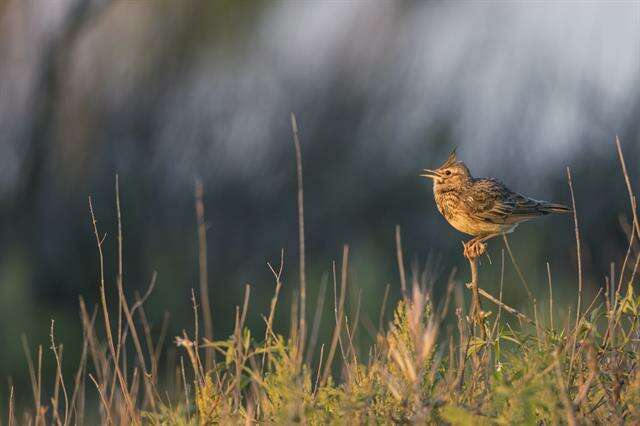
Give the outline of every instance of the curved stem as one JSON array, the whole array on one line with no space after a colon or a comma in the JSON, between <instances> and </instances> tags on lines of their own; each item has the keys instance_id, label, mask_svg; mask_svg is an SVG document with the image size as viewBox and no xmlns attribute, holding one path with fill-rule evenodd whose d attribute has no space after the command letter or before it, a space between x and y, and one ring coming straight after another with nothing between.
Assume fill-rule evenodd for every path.
<instances>
[{"instance_id":1,"label":"curved stem","mask_svg":"<svg viewBox=\"0 0 640 426\"><path fill-rule=\"evenodd\" d=\"M471 316L475 319L477 318L478 310L480 310L480 303L478 291L478 271L477 258L469 259L471 274L471 278L470 287L472 291L472 299L470 311Z\"/></svg>"},{"instance_id":2,"label":"curved stem","mask_svg":"<svg viewBox=\"0 0 640 426\"><path fill-rule=\"evenodd\" d=\"M479 297L478 280L478 264L477 257L468 256L467 258L469 261L471 273L471 282L469 283L469 287L472 291L472 299L469 313L475 330L475 326L478 326L480 330L480 335L483 340L486 336L486 331L484 325L484 315Z\"/></svg>"}]
</instances>

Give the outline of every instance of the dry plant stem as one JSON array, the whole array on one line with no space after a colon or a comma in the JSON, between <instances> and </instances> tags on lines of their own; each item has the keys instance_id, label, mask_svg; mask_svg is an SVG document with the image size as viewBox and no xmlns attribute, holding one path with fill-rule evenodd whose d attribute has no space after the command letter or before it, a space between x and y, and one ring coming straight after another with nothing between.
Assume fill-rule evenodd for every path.
<instances>
[{"instance_id":1,"label":"dry plant stem","mask_svg":"<svg viewBox=\"0 0 640 426\"><path fill-rule=\"evenodd\" d=\"M324 303L326 295L326 290L328 278L326 274L322 278L315 311L314 316L309 343L307 350L307 355L305 361L306 365L310 365L316 348Z\"/></svg>"},{"instance_id":2,"label":"dry plant stem","mask_svg":"<svg viewBox=\"0 0 640 426\"><path fill-rule=\"evenodd\" d=\"M104 258L102 249L102 245L104 240L100 238L97 227L97 221L94 212L91 197L88 197L89 205L94 235L97 243L99 258L99 284L100 296L103 313L104 324L108 342L108 347L114 362L114 368L117 379L131 419L135 424L139 423L127 388L125 380L118 364L110 322L108 308L106 300L104 276Z\"/></svg>"},{"instance_id":3,"label":"dry plant stem","mask_svg":"<svg viewBox=\"0 0 640 426\"><path fill-rule=\"evenodd\" d=\"M343 250L341 280L341 289L339 302L337 302L335 308L334 308L336 316L336 325L334 329L329 351L320 383L320 387L326 384L328 377L331 372L332 363L335 353L341 331L345 300L347 279L348 266L349 246L344 244Z\"/></svg>"},{"instance_id":4,"label":"dry plant stem","mask_svg":"<svg viewBox=\"0 0 640 426\"><path fill-rule=\"evenodd\" d=\"M385 285L385 290L381 305L378 323L378 328L377 332L382 333L383 328L383 324L385 311L390 289L390 284Z\"/></svg>"},{"instance_id":5,"label":"dry plant stem","mask_svg":"<svg viewBox=\"0 0 640 426\"><path fill-rule=\"evenodd\" d=\"M406 277L404 263L403 258L403 254L401 238L401 230L400 225L396 225L395 231L396 249L397 262L398 264L400 278L401 290L403 298L407 299L406 282Z\"/></svg>"},{"instance_id":6,"label":"dry plant stem","mask_svg":"<svg viewBox=\"0 0 640 426\"><path fill-rule=\"evenodd\" d=\"M571 172L570 168L567 166L566 171L571 196L574 222L574 229L576 241L577 264L578 270L578 297L576 311L576 319L572 342L572 350L569 371L568 377L571 378L571 375L575 359L575 349L577 338L579 323L581 318L580 314L583 283L582 271L581 250L580 234L574 193Z\"/></svg>"},{"instance_id":7,"label":"dry plant stem","mask_svg":"<svg viewBox=\"0 0 640 426\"><path fill-rule=\"evenodd\" d=\"M302 164L301 149L300 145L297 121L294 113L291 113L291 121L296 160L297 182L298 221L299 233L299 262L300 284L300 314L299 325L300 329L299 333L300 343L298 352L299 356L299 362L302 363L306 337L306 277L305 246L304 215L304 198L303 185Z\"/></svg>"},{"instance_id":8,"label":"dry plant stem","mask_svg":"<svg viewBox=\"0 0 640 426\"><path fill-rule=\"evenodd\" d=\"M198 382L199 382L201 386L205 383L205 375L203 367L201 361L199 353L199 327L198 308L196 300L195 293L193 289L191 289L191 294L192 306L194 314L194 330L193 353L193 363L194 372L198 378Z\"/></svg>"},{"instance_id":9,"label":"dry plant stem","mask_svg":"<svg viewBox=\"0 0 640 426\"><path fill-rule=\"evenodd\" d=\"M106 400L105 399L100 387L98 383L91 373L89 373L89 377L96 387L101 401L104 407L104 410L106 414L108 424L114 424L111 418L110 414L110 410Z\"/></svg>"},{"instance_id":10,"label":"dry plant stem","mask_svg":"<svg viewBox=\"0 0 640 426\"><path fill-rule=\"evenodd\" d=\"M189 424L190 420L190 412L189 408L190 406L189 402L188 387L186 379L184 364L184 359L181 355L180 359L180 363L181 373L184 389L185 397L185 401L187 409L186 411L187 413L187 421Z\"/></svg>"},{"instance_id":11,"label":"dry plant stem","mask_svg":"<svg viewBox=\"0 0 640 426\"><path fill-rule=\"evenodd\" d=\"M631 249L633 240L634 230L635 228L635 233L640 240L640 224L637 215L637 208L636 197L634 196L629 175L626 166L619 138L616 135L616 142L617 150L626 184L631 206L633 219L630 240L630 249ZM630 285L635 278L636 273L640 262L640 254L636 260L629 283ZM618 292L620 291L620 287L624 276L624 264L626 264L627 258L625 258L625 262L623 264L623 268L620 274L620 282L618 286Z\"/></svg>"},{"instance_id":12,"label":"dry plant stem","mask_svg":"<svg viewBox=\"0 0 640 426\"><path fill-rule=\"evenodd\" d=\"M349 343L350 343L349 349L354 359L354 363L357 362L356 355L356 349L353 343L358 329L357 327L359 322L362 297L362 289L360 289L358 293L357 301L355 310L354 319L351 329L347 326L345 329L348 334Z\"/></svg>"},{"instance_id":13,"label":"dry plant stem","mask_svg":"<svg viewBox=\"0 0 640 426\"><path fill-rule=\"evenodd\" d=\"M620 270L620 274L616 291L616 294L619 294L621 289L627 267L628 262L630 258L635 240L636 233L635 230L635 217L634 217L632 226L629 238L629 243L627 251ZM635 196L632 196L632 209L635 210ZM632 282L635 274L632 274L631 282Z\"/></svg>"},{"instance_id":14,"label":"dry plant stem","mask_svg":"<svg viewBox=\"0 0 640 426\"><path fill-rule=\"evenodd\" d=\"M142 306L152 291L155 284L157 274L154 270L149 288L143 297L141 298L137 291L134 294L135 301L130 310L130 315L133 319L136 310L140 309L140 319L150 361L151 365L150 380L154 387L157 383L157 361L160 353L156 351L158 345L154 346L151 336L151 328L147 320L144 310ZM161 329L160 339L158 340L162 341L163 333Z\"/></svg>"},{"instance_id":15,"label":"dry plant stem","mask_svg":"<svg viewBox=\"0 0 640 426\"><path fill-rule=\"evenodd\" d=\"M121 207L118 175L116 175L116 185L115 189L116 195L116 211L118 234L118 271L117 284L119 296L119 304L120 314L124 313L140 365L143 371L143 379L145 386L145 401L148 401L154 410L156 405L154 395L147 368L142 348L136 327L124 293L123 276L123 243ZM119 337L118 341L118 345L125 341ZM118 354L120 351L120 347L118 347Z\"/></svg>"},{"instance_id":16,"label":"dry plant stem","mask_svg":"<svg viewBox=\"0 0 640 426\"><path fill-rule=\"evenodd\" d=\"M37 379L34 365L31 354L29 349L27 337L25 334L22 334L21 339L23 349L27 362L27 363L34 401L35 406L36 414L40 412L41 397L40 396L38 379Z\"/></svg>"},{"instance_id":17,"label":"dry plant stem","mask_svg":"<svg viewBox=\"0 0 640 426\"><path fill-rule=\"evenodd\" d=\"M629 176L623 154L620 141L618 136L616 136L616 144L619 157L629 196L632 209L632 213L634 221L635 231L640 239L640 224L638 221L635 198L633 192Z\"/></svg>"},{"instance_id":18,"label":"dry plant stem","mask_svg":"<svg viewBox=\"0 0 640 426\"><path fill-rule=\"evenodd\" d=\"M94 333L94 326L98 313L98 306L95 307L90 318L84 300L81 296L79 299L80 307L80 313L82 325L85 334L88 341L88 345L94 365L98 381L103 382L106 375L106 360L104 354L98 347Z\"/></svg>"},{"instance_id":19,"label":"dry plant stem","mask_svg":"<svg viewBox=\"0 0 640 426\"><path fill-rule=\"evenodd\" d=\"M457 322L460 342L458 348L458 367L456 373L456 378L452 386L452 389L456 389L456 393L460 399L463 388L463 382L467 359L467 355L470 343L470 339L468 338L466 324L463 319L462 308L458 307L456 310Z\"/></svg>"},{"instance_id":20,"label":"dry plant stem","mask_svg":"<svg viewBox=\"0 0 640 426\"><path fill-rule=\"evenodd\" d=\"M468 258L471 271L471 282L469 283L469 287L472 291L472 300L470 310L470 315L474 324L480 328L481 335L484 339L485 334L482 308L479 297L478 278L478 265L477 258Z\"/></svg>"},{"instance_id":21,"label":"dry plant stem","mask_svg":"<svg viewBox=\"0 0 640 426\"><path fill-rule=\"evenodd\" d=\"M205 338L209 340L213 340L213 332L212 317L208 287L207 250L206 227L204 216L203 185L201 180L197 179L195 183L195 205L198 234L198 255L199 275L200 297L205 333ZM214 351L207 351L205 355L205 365L207 372L213 367L214 355Z\"/></svg>"},{"instance_id":22,"label":"dry plant stem","mask_svg":"<svg viewBox=\"0 0 640 426\"><path fill-rule=\"evenodd\" d=\"M518 264L514 256L507 238L506 234L502 234L505 246L516 271L520 280L524 287L527 293L529 300L532 300L535 306L536 300L529 288L529 287L523 273Z\"/></svg>"},{"instance_id":23,"label":"dry plant stem","mask_svg":"<svg viewBox=\"0 0 640 426\"><path fill-rule=\"evenodd\" d=\"M494 340L495 336L497 336L497 330L500 319L503 306L502 298L503 298L504 271L504 248L501 252L501 269L499 291L499 296L498 300L500 304L498 306L498 312L497 312L493 327L490 334L490 338L487 344L490 344L490 341Z\"/></svg>"},{"instance_id":24,"label":"dry plant stem","mask_svg":"<svg viewBox=\"0 0 640 426\"><path fill-rule=\"evenodd\" d=\"M281 280L281 276L283 271L284 263L284 250L281 250L280 265L277 273L271 264L267 262L267 265L276 279L276 285L274 295L271 300L269 314L266 327L264 339L266 343L269 339L269 337L273 332L272 328L279 294L282 284ZM261 374L264 370L265 360L267 355L266 351L263 355L261 363Z\"/></svg>"},{"instance_id":25,"label":"dry plant stem","mask_svg":"<svg viewBox=\"0 0 640 426\"><path fill-rule=\"evenodd\" d=\"M37 379L37 384L38 406L39 410L36 415L36 424L38 424L39 419L41 424L45 424L45 413L46 409L43 409L41 404L42 386L42 364L43 354L42 345L38 345L38 356Z\"/></svg>"},{"instance_id":26,"label":"dry plant stem","mask_svg":"<svg viewBox=\"0 0 640 426\"><path fill-rule=\"evenodd\" d=\"M71 414L72 416L75 410L76 416L76 423L82 424L82 422L78 421L80 416L80 409L76 407L76 403L78 399L80 390L83 383L83 377L86 372L86 361L88 349L88 340L86 336L86 330L83 330L83 342L79 366L76 373L74 381L74 386L70 406Z\"/></svg>"},{"instance_id":27,"label":"dry plant stem","mask_svg":"<svg viewBox=\"0 0 640 426\"><path fill-rule=\"evenodd\" d=\"M637 271L638 271L640 264L640 255L638 255L635 262L634 267L632 271L632 274L628 282L629 282L629 284L633 283L635 279Z\"/></svg>"},{"instance_id":28,"label":"dry plant stem","mask_svg":"<svg viewBox=\"0 0 640 426\"><path fill-rule=\"evenodd\" d=\"M123 285L123 246L122 223L120 203L119 180L119 175L115 174L115 197L116 207L117 229L117 245L118 249L117 254L117 270L116 283L119 295L118 302L118 313L117 344L116 351L118 359L119 359L123 343L122 321L123 307Z\"/></svg>"},{"instance_id":29,"label":"dry plant stem","mask_svg":"<svg viewBox=\"0 0 640 426\"><path fill-rule=\"evenodd\" d=\"M532 320L524 314L509 306L505 304L484 290L479 287L478 293L487 299L506 311L515 316L519 319L531 324L534 322Z\"/></svg>"},{"instance_id":30,"label":"dry plant stem","mask_svg":"<svg viewBox=\"0 0 640 426\"><path fill-rule=\"evenodd\" d=\"M454 288L455 284L454 278L457 271L457 267L454 267L451 272L449 276L447 281L447 285L444 299L441 303L439 319L440 324L443 322L448 314L450 301L451 301L451 295ZM379 329L381 333L382 331L381 326Z\"/></svg>"},{"instance_id":31,"label":"dry plant stem","mask_svg":"<svg viewBox=\"0 0 640 426\"><path fill-rule=\"evenodd\" d=\"M128 324L128 328L131 333L134 346L138 359L143 372L143 380L145 384L146 391L145 395L151 406L155 408L155 400L153 396L152 383L151 383L139 337L132 315L124 298L124 294L121 292L121 298L123 301L122 305L124 314Z\"/></svg>"},{"instance_id":32,"label":"dry plant stem","mask_svg":"<svg viewBox=\"0 0 640 426\"><path fill-rule=\"evenodd\" d=\"M324 350L324 344L322 344L320 348L320 352L318 365L314 387L313 394L315 396L317 392L320 378L323 360Z\"/></svg>"},{"instance_id":33,"label":"dry plant stem","mask_svg":"<svg viewBox=\"0 0 640 426\"><path fill-rule=\"evenodd\" d=\"M51 344L51 348L54 353L55 358L57 367L56 370L58 377L59 383L60 381L62 387L65 405L64 416L64 420L63 424L66 426L68 423L68 412L69 404L68 395L65 384L64 379L62 375L62 369L61 358L54 340L54 320L51 320L50 337Z\"/></svg>"},{"instance_id":34,"label":"dry plant stem","mask_svg":"<svg viewBox=\"0 0 640 426\"><path fill-rule=\"evenodd\" d=\"M169 320L170 316L168 312L165 311L163 317L163 318L157 343L155 348L153 352L153 358L154 362L152 367L153 369L155 365L155 370L157 373L157 362L160 358L161 353L167 333L168 329ZM143 319L145 317L143 309L141 310L140 315Z\"/></svg>"},{"instance_id":35,"label":"dry plant stem","mask_svg":"<svg viewBox=\"0 0 640 426\"><path fill-rule=\"evenodd\" d=\"M338 308L337 284L338 282L337 278L336 265L333 261L332 268L333 281L334 299L334 319L336 324L338 324L338 318L340 315L340 321L346 321L346 316L344 313L344 307L343 312L339 315ZM337 336L338 338L338 344L342 358L345 359L345 352L343 344L342 335L342 331L341 329ZM346 294L345 296L345 302L346 300Z\"/></svg>"},{"instance_id":36,"label":"dry plant stem","mask_svg":"<svg viewBox=\"0 0 640 426\"><path fill-rule=\"evenodd\" d=\"M12 385L10 388L9 407L8 420L8 424L9 426L13 426L14 424L14 388Z\"/></svg>"},{"instance_id":37,"label":"dry plant stem","mask_svg":"<svg viewBox=\"0 0 640 426\"><path fill-rule=\"evenodd\" d=\"M549 306L550 326L553 331L554 329L553 306L553 295L552 282L550 266L549 262L546 262L549 291Z\"/></svg>"},{"instance_id":38,"label":"dry plant stem","mask_svg":"<svg viewBox=\"0 0 640 426\"><path fill-rule=\"evenodd\" d=\"M239 407L242 400L242 396L240 391L241 385L240 387L244 363L246 356L243 344L243 332L248 310L248 305L250 294L250 287L247 283L245 287L244 299L241 313L239 314L238 307L236 310L236 319L234 332L235 348L236 352L235 359L235 381L233 384L235 402L237 407Z\"/></svg>"}]
</instances>

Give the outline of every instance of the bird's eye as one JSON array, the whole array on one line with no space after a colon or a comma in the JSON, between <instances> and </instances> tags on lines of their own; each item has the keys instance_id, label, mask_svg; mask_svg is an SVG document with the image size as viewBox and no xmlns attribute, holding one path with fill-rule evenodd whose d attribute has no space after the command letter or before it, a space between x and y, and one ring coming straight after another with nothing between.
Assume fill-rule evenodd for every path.
<instances>
[{"instance_id":1,"label":"bird's eye","mask_svg":"<svg viewBox=\"0 0 640 426\"><path fill-rule=\"evenodd\" d=\"M446 170L445 173L446 176L450 176L452 174L451 170Z\"/></svg>"}]
</instances>

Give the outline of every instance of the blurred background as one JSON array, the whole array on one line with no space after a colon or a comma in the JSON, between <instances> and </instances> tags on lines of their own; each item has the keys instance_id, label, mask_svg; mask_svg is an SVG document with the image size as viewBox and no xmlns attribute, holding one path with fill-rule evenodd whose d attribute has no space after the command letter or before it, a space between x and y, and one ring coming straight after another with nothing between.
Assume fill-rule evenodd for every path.
<instances>
[{"instance_id":1,"label":"blurred background","mask_svg":"<svg viewBox=\"0 0 640 426\"><path fill-rule=\"evenodd\" d=\"M30 349L47 344L51 318L56 320L56 340L65 343L65 371L74 371L82 335L78 319L78 299L81 294L92 308L97 300L98 258L87 207L91 194L104 243L109 300L114 300L116 254L115 173L119 173L123 213L125 286L128 295L146 290L154 270L159 280L146 310L156 334L165 312L170 313L169 340L183 329L192 330L191 289L198 289L197 239L193 181L203 179L208 242L209 284L216 338L228 335L246 283L252 287L248 324L260 331L275 284L266 262L277 264L284 249L284 283L278 327L286 334L293 290L298 286L295 160L289 114L296 112L302 145L309 295L312 313L322 280L330 276L332 260L340 262L343 243L351 247L350 309L361 291L363 316L376 320L386 284L390 284L392 303L400 296L394 229L401 225L406 264L425 268L438 298L453 267L461 284L469 277L459 243L467 237L453 230L435 210L430 183L417 176L421 168L439 166L454 146L475 176L495 176L514 189L533 197L570 204L565 167L572 168L583 247L586 301L590 301L614 266L616 277L628 245L623 224L630 222L629 200L615 151L615 134L620 136L635 189L640 186L640 2L552 2L192 1L0 0L0 339L2 343L0 396L4 402L9 382L17 385L18 398L28 402L27 366L19 343L22 332L28 336ZM539 300L547 297L546 261L551 265L557 309L562 313L576 302L577 272L573 222L569 216L555 216L523 225L510 238L514 254ZM498 239L490 243L491 262L482 259L481 286L497 291L503 242ZM526 311L526 295L509 260L505 264L505 302ZM331 329L332 292L328 292L324 330ZM52 366L42 374L53 382Z\"/></svg>"}]
</instances>

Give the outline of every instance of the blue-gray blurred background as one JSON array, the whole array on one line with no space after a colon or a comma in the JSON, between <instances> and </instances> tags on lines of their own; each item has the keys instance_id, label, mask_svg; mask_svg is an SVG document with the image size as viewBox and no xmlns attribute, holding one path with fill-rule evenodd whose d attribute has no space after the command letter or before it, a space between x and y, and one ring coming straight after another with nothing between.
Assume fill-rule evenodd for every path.
<instances>
[{"instance_id":1,"label":"blue-gray blurred background","mask_svg":"<svg viewBox=\"0 0 640 426\"><path fill-rule=\"evenodd\" d=\"M436 212L429 183L418 177L420 168L438 166L454 146L474 174L495 176L514 189L535 197L570 204L565 167L572 166L582 238L586 296L595 294L614 264L616 276L628 244L622 224L630 222L629 201L615 151L615 134L620 136L634 186L638 187L640 148L640 3L636 2L555 2L212 1L0 0L0 324L2 396L5 400L7 379L19 385L18 394L28 394L26 365L19 338L26 332L31 349L42 343L47 349L50 319L56 319L56 339L65 343L65 371L73 371L82 337L78 319L78 297L83 294L91 308L97 299L97 254L88 211L88 196L92 195L101 231L105 233L108 295L114 300L115 254L115 173L120 177L124 226L125 284L128 296L146 288L154 270L158 272L158 285L146 308L156 334L165 311L171 315L169 337L193 326L189 291L198 288L194 179L203 179L208 230L210 291L216 337L228 335L245 284L252 285L249 324L259 330L275 285L265 262L278 263L282 248L285 258L281 332L287 332L287 312L298 282L295 162L289 114L295 111L300 129L304 172L308 282L312 311L321 282L347 242L351 248L351 308L362 290L362 310L375 324L385 286L391 284L391 301L400 295L393 229L401 224L406 264L427 265L438 296L451 269L458 266L458 281L468 279L459 241L467 238L450 228ZM546 262L550 262L557 308L564 313L576 301L577 273L573 223L569 216L556 216L526 224L509 237L516 257L540 301L547 296ZM481 285L496 291L503 243L498 239L490 244L492 263L483 259ZM505 301L526 311L526 296L511 263L505 265ZM328 296L326 328L330 328L332 297Z\"/></svg>"}]
</instances>

